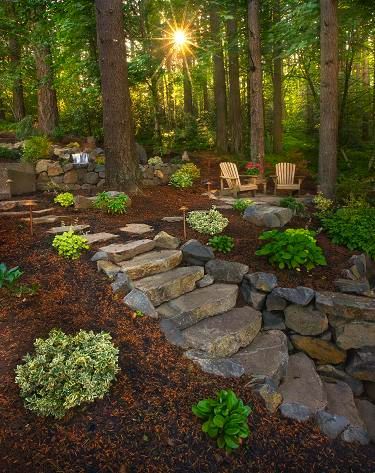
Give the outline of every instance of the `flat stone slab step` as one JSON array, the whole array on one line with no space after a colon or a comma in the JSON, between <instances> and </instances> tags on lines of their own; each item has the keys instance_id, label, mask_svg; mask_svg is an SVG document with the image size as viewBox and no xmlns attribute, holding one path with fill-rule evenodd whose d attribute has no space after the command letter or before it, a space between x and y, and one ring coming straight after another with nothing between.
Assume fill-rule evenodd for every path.
<instances>
[{"instance_id":1,"label":"flat stone slab step","mask_svg":"<svg viewBox=\"0 0 375 473\"><path fill-rule=\"evenodd\" d=\"M0 216L17 217L24 217L29 216L30 212L26 210L22 211L6 211L0 212ZM32 210L32 214L35 215L41 215L49 213L55 210L55 208L46 208L48 209Z\"/></svg>"},{"instance_id":2,"label":"flat stone slab step","mask_svg":"<svg viewBox=\"0 0 375 473\"><path fill-rule=\"evenodd\" d=\"M50 229L46 231L46 233L53 234L61 234L69 231L78 232L86 230L90 228L90 225L65 225L63 226L57 227L53 227Z\"/></svg>"},{"instance_id":3,"label":"flat stone slab step","mask_svg":"<svg viewBox=\"0 0 375 473\"><path fill-rule=\"evenodd\" d=\"M71 219L74 217L72 216L61 215L57 216L51 215L49 216L45 216L33 218L33 224L48 224L67 219ZM21 220L26 222L30 222L30 218L22 218Z\"/></svg>"},{"instance_id":4,"label":"flat stone slab step","mask_svg":"<svg viewBox=\"0 0 375 473\"><path fill-rule=\"evenodd\" d=\"M133 280L137 280L149 276L168 271L178 266L182 260L182 252L178 250L161 250L159 251L152 251L135 257L131 260L119 263L119 265L126 274Z\"/></svg>"},{"instance_id":5,"label":"flat stone slab step","mask_svg":"<svg viewBox=\"0 0 375 473\"><path fill-rule=\"evenodd\" d=\"M152 232L155 229L151 226L146 224L139 223L135 223L133 224L129 224L119 229L122 233L123 232L130 234L140 235Z\"/></svg>"},{"instance_id":6,"label":"flat stone slab step","mask_svg":"<svg viewBox=\"0 0 375 473\"><path fill-rule=\"evenodd\" d=\"M230 310L235 307L239 290L237 285L221 284L214 284L204 288L198 289L189 294L184 295L174 300L160 306L158 309L159 316L163 318L171 319L179 329L187 328L204 319Z\"/></svg>"},{"instance_id":7,"label":"flat stone slab step","mask_svg":"<svg viewBox=\"0 0 375 473\"><path fill-rule=\"evenodd\" d=\"M0 212L5 211L13 210L13 209L22 207L26 205L27 206L31 204L34 206L34 205L38 205L39 201L32 199L27 199L25 200L9 200L1 202L0 203Z\"/></svg>"},{"instance_id":8,"label":"flat stone slab step","mask_svg":"<svg viewBox=\"0 0 375 473\"><path fill-rule=\"evenodd\" d=\"M93 244L106 241L117 238L119 238L119 235L109 233L105 232L99 232L101 233L88 234L84 236L87 240L89 244Z\"/></svg>"},{"instance_id":9,"label":"flat stone slab step","mask_svg":"<svg viewBox=\"0 0 375 473\"><path fill-rule=\"evenodd\" d=\"M233 355L242 347L249 345L260 331L262 323L262 317L260 312L249 306L239 308L235 308L227 312L201 321L189 328L185 329L182 333L183 338L188 346L197 350L201 350L213 357L225 357Z\"/></svg>"},{"instance_id":10,"label":"flat stone slab step","mask_svg":"<svg viewBox=\"0 0 375 473\"><path fill-rule=\"evenodd\" d=\"M181 216L171 216L169 217L163 217L162 220L163 221L170 223L174 223L183 221L183 217Z\"/></svg>"},{"instance_id":11,"label":"flat stone slab step","mask_svg":"<svg viewBox=\"0 0 375 473\"><path fill-rule=\"evenodd\" d=\"M181 267L170 271L144 278L135 282L134 286L138 289L145 293L155 307L159 306L164 302L169 301L194 290L197 281L203 278L204 274L204 268L197 266L193 266L189 267Z\"/></svg>"},{"instance_id":12,"label":"flat stone slab step","mask_svg":"<svg viewBox=\"0 0 375 473\"><path fill-rule=\"evenodd\" d=\"M133 241L126 243L114 243L104 247L101 247L100 250L107 253L110 260L116 263L118 263L122 261L129 260L140 254L145 253L151 251L155 248L155 241L148 239L139 240Z\"/></svg>"}]
</instances>

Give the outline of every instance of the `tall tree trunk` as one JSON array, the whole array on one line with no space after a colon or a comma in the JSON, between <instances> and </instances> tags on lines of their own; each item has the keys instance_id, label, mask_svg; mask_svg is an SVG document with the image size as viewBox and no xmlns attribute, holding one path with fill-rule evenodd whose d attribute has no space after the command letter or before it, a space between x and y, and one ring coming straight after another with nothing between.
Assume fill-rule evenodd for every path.
<instances>
[{"instance_id":1,"label":"tall tree trunk","mask_svg":"<svg viewBox=\"0 0 375 473\"><path fill-rule=\"evenodd\" d=\"M368 58L367 51L364 50L362 60L362 84L364 93L363 94L363 105L362 128L362 140L368 141L370 136L370 104L368 99L371 95L370 82L370 71Z\"/></svg>"},{"instance_id":2,"label":"tall tree trunk","mask_svg":"<svg viewBox=\"0 0 375 473\"><path fill-rule=\"evenodd\" d=\"M58 112L56 91L53 86L53 80L52 59L50 47L45 44L39 44L35 46L35 56L36 72L38 83L38 127L45 135L50 135L56 127L58 123Z\"/></svg>"},{"instance_id":3,"label":"tall tree trunk","mask_svg":"<svg viewBox=\"0 0 375 473\"><path fill-rule=\"evenodd\" d=\"M240 83L239 80L239 61L238 38L237 20L235 18L227 20L228 57L229 61L229 111L230 143L230 151L237 154L241 153L243 149L242 120L241 109Z\"/></svg>"},{"instance_id":4,"label":"tall tree trunk","mask_svg":"<svg viewBox=\"0 0 375 473\"><path fill-rule=\"evenodd\" d=\"M283 128L282 124L283 112L283 103L282 80L282 68L283 68L280 48L278 43L274 43L273 48L273 91L273 152L276 154L281 154L283 149ZM280 0L274 0L273 22L276 23L280 21Z\"/></svg>"},{"instance_id":5,"label":"tall tree trunk","mask_svg":"<svg viewBox=\"0 0 375 473\"><path fill-rule=\"evenodd\" d=\"M138 161L136 151L128 80L122 4L122 0L95 0L97 29L98 48L99 52L103 103L103 115L104 143L106 158L106 185L112 188L130 191L135 190L139 172Z\"/></svg>"},{"instance_id":6,"label":"tall tree trunk","mask_svg":"<svg viewBox=\"0 0 375 473\"><path fill-rule=\"evenodd\" d=\"M228 151L227 128L227 110L226 87L224 59L220 27L220 19L216 9L216 6L212 5L210 11L210 23L212 39L215 45L215 49L213 57L214 69L214 94L216 109L216 148L219 153L225 153Z\"/></svg>"},{"instance_id":7,"label":"tall tree trunk","mask_svg":"<svg viewBox=\"0 0 375 473\"><path fill-rule=\"evenodd\" d=\"M248 0L248 16L249 38L249 51L250 55L249 60L250 72L251 126L251 160L257 163L258 161L264 169L265 144L264 146L264 119L263 96L262 74L261 63L260 23L259 18L259 8L260 4L259 0Z\"/></svg>"},{"instance_id":8,"label":"tall tree trunk","mask_svg":"<svg viewBox=\"0 0 375 473\"><path fill-rule=\"evenodd\" d=\"M203 105L203 110L206 112L210 111L209 93L208 88L208 84L207 77L206 74L203 78L202 83Z\"/></svg>"},{"instance_id":9,"label":"tall tree trunk","mask_svg":"<svg viewBox=\"0 0 375 473\"><path fill-rule=\"evenodd\" d=\"M16 37L12 36L9 41L10 59L11 60L14 77L12 92L13 102L13 114L17 122L21 120L26 116L22 79L20 73L20 65L21 51L19 43Z\"/></svg>"},{"instance_id":10,"label":"tall tree trunk","mask_svg":"<svg viewBox=\"0 0 375 473\"><path fill-rule=\"evenodd\" d=\"M191 68L191 57L186 55L183 59L183 80L184 102L184 111L185 115L192 117L194 113L193 104L192 85L190 72Z\"/></svg>"},{"instance_id":11,"label":"tall tree trunk","mask_svg":"<svg viewBox=\"0 0 375 473\"><path fill-rule=\"evenodd\" d=\"M338 39L337 0L320 0L320 6L321 10L320 15L320 34L321 56L320 103L320 134L319 157L319 179L320 189L323 194L331 198L335 195L335 191L337 168L337 150L338 128Z\"/></svg>"}]
</instances>

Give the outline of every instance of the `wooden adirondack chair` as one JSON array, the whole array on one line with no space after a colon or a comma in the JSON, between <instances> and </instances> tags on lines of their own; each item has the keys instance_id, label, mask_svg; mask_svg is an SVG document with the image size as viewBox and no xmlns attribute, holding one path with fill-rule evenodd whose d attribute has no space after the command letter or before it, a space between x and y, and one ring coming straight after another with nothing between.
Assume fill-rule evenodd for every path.
<instances>
[{"instance_id":1,"label":"wooden adirondack chair","mask_svg":"<svg viewBox=\"0 0 375 473\"><path fill-rule=\"evenodd\" d=\"M220 178L221 188L221 193L227 192L232 193L235 198L239 192L246 192L251 191L255 197L255 191L257 190L257 186L256 182L257 176L239 175L238 170L236 164L229 162L220 163L221 174ZM249 181L254 181L252 182L246 182L242 183L240 178L245 178ZM228 185L225 188L225 182Z\"/></svg>"},{"instance_id":2,"label":"wooden adirondack chair","mask_svg":"<svg viewBox=\"0 0 375 473\"><path fill-rule=\"evenodd\" d=\"M291 163L277 163L276 166L276 175L271 176L274 181L275 186L274 191L275 196L278 190L298 191L298 194L300 194L301 185L304 178L303 176L295 176L296 165ZM295 178L299 182L295 183Z\"/></svg>"}]
</instances>

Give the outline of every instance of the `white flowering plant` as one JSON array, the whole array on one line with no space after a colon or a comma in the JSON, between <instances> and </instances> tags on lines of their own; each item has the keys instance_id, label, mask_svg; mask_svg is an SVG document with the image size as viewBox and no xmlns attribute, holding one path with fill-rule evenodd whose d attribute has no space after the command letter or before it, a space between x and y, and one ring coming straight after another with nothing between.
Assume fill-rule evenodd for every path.
<instances>
[{"instance_id":1,"label":"white flowering plant","mask_svg":"<svg viewBox=\"0 0 375 473\"><path fill-rule=\"evenodd\" d=\"M188 213L187 221L190 227L196 231L203 234L212 235L216 235L222 233L224 229L228 226L229 220L225 217L213 206L211 210L205 211L193 211Z\"/></svg>"}]
</instances>

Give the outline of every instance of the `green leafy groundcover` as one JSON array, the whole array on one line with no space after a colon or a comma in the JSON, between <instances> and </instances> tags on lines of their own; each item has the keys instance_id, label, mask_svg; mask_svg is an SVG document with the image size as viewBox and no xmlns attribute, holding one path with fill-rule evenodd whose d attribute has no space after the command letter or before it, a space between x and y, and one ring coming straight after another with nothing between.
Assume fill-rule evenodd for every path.
<instances>
[{"instance_id":1,"label":"green leafy groundcover","mask_svg":"<svg viewBox=\"0 0 375 473\"><path fill-rule=\"evenodd\" d=\"M361 208L355 208L345 207L338 210L334 213L322 219L323 226L334 244L345 245L351 250L357 250L365 252L373 259L375 259L375 207Z\"/></svg>"},{"instance_id":2,"label":"green leafy groundcover","mask_svg":"<svg viewBox=\"0 0 375 473\"><path fill-rule=\"evenodd\" d=\"M248 423L248 417L251 412L251 407L244 404L242 400L237 398L234 392L230 390L221 390L217 395L216 399L209 398L200 401L192 407L192 412L204 421L202 425L202 431L211 437L216 439L219 448L224 448L229 452L239 447L243 439L247 438L250 434Z\"/></svg>"},{"instance_id":3,"label":"green leafy groundcover","mask_svg":"<svg viewBox=\"0 0 375 473\"><path fill-rule=\"evenodd\" d=\"M259 238L261 240L270 240L260 250L256 251L256 255L261 256L267 256L271 264L275 264L281 269L287 268L292 269L298 269L304 265L308 271L318 265L326 265L327 263L322 250L316 243L315 232L304 229L288 229L284 231L275 230L263 232Z\"/></svg>"},{"instance_id":4,"label":"green leafy groundcover","mask_svg":"<svg viewBox=\"0 0 375 473\"><path fill-rule=\"evenodd\" d=\"M103 398L119 370L118 361L119 350L112 343L110 334L104 332L98 333L82 331L72 335L68 335L58 329L53 329L46 340L39 338L34 341L35 353L31 355L27 354L23 359L23 364L17 366L15 382L19 385L21 397L24 398L25 406L39 415L46 416L50 415L56 418L62 418L67 410L86 402L92 402L98 398Z\"/></svg>"}]
</instances>

